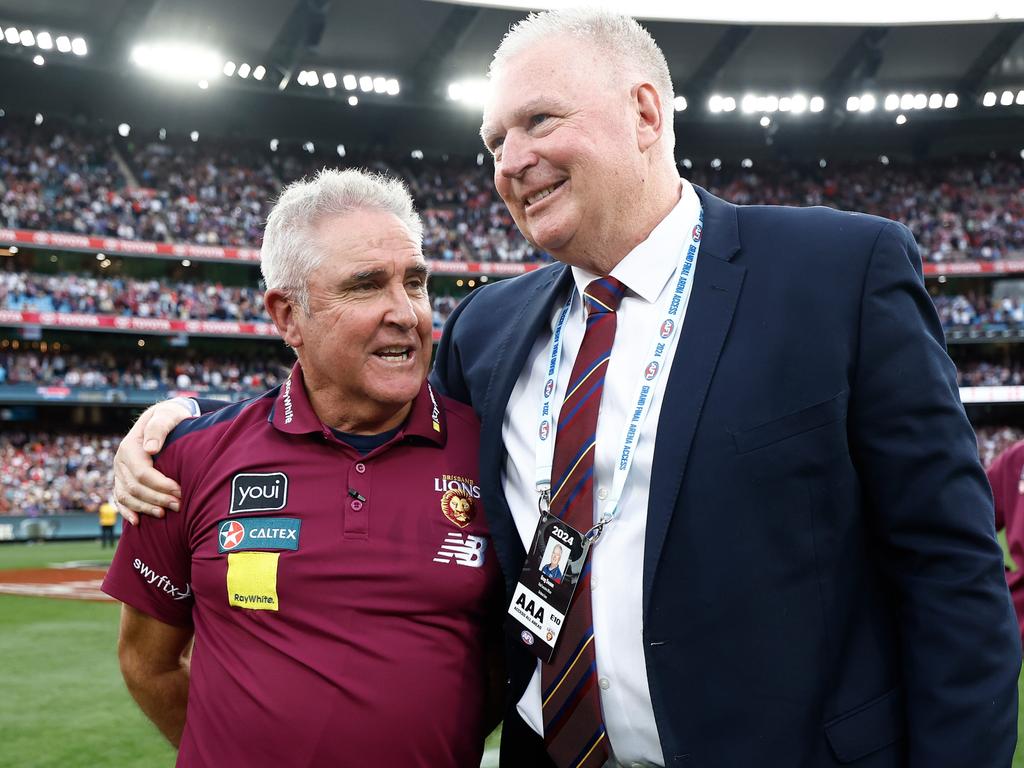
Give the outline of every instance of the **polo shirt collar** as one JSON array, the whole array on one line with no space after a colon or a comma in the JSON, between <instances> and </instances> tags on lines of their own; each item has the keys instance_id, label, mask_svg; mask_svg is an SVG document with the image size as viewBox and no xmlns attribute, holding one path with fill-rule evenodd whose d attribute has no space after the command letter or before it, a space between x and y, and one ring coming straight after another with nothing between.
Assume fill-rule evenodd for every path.
<instances>
[{"instance_id":1,"label":"polo shirt collar","mask_svg":"<svg viewBox=\"0 0 1024 768\"><path fill-rule=\"evenodd\" d=\"M621 282L634 294L647 303L654 303L679 265L681 244L688 241L687 198L697 195L686 179L681 179L681 195L673 209L660 221L647 238L626 255L612 270L610 274ZM590 282L602 276L574 266L572 270L579 298L578 303L585 314L586 310L582 302L582 294Z\"/></svg>"},{"instance_id":2,"label":"polo shirt collar","mask_svg":"<svg viewBox=\"0 0 1024 768\"><path fill-rule=\"evenodd\" d=\"M291 434L321 433L330 436L330 429L317 417L305 389L301 365L296 361L288 378L280 387L268 420L280 431ZM443 403L425 380L413 402L413 407L395 439L400 439L406 436L417 436L443 446L446 438L446 415Z\"/></svg>"}]
</instances>

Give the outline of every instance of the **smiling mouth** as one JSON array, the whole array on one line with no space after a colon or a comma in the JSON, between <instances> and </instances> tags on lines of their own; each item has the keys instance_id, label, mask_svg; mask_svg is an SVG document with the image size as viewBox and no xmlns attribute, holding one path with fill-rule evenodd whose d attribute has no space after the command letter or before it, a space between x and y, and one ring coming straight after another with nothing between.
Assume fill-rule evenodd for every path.
<instances>
[{"instance_id":1,"label":"smiling mouth","mask_svg":"<svg viewBox=\"0 0 1024 768\"><path fill-rule=\"evenodd\" d=\"M403 362L409 360L414 350L410 347L402 346L389 346L375 352L374 355L387 362Z\"/></svg>"},{"instance_id":2,"label":"smiling mouth","mask_svg":"<svg viewBox=\"0 0 1024 768\"><path fill-rule=\"evenodd\" d=\"M525 199L526 208L531 208L536 204L544 200L565 183L564 180L555 183L541 190L526 198Z\"/></svg>"}]
</instances>

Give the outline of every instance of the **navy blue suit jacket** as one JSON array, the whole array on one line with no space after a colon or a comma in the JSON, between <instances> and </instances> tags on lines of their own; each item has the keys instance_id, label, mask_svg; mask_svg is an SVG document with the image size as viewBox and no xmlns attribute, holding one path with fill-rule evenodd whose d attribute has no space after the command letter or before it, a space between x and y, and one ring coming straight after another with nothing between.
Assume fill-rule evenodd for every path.
<instances>
[{"instance_id":1,"label":"navy blue suit jacket","mask_svg":"<svg viewBox=\"0 0 1024 768\"><path fill-rule=\"evenodd\" d=\"M691 768L813 768L851 764L865 768L973 768L1009 766L1016 739L1019 640L994 530L992 502L936 313L923 284L918 248L906 227L883 219L820 208L736 207L698 189L706 219L694 286L668 382L656 438L643 567L643 636L649 685L666 764ZM509 596L525 555L502 492L502 421L510 394L531 348L571 286L571 270L555 265L479 289L460 304L445 328L432 379L440 391L473 405L482 422L481 489ZM510 644L510 713L533 669L533 659ZM503 765L533 766L539 759L520 735L503 742Z\"/></svg>"}]
</instances>

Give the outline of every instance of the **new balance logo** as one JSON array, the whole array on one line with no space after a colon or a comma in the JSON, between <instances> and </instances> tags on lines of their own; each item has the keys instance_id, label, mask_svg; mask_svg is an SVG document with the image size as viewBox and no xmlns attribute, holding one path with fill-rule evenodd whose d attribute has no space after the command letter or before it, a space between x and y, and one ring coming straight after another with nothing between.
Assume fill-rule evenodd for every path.
<instances>
[{"instance_id":1,"label":"new balance logo","mask_svg":"<svg viewBox=\"0 0 1024 768\"><path fill-rule=\"evenodd\" d=\"M487 540L483 537L454 532L448 534L432 562L446 564L451 563L453 559L459 565L478 568L484 564Z\"/></svg>"}]
</instances>

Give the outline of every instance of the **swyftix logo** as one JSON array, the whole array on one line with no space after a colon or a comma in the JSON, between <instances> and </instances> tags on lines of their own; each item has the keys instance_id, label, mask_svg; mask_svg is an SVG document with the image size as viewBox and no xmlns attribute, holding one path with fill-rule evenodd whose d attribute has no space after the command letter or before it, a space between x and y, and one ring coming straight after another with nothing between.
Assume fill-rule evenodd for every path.
<instances>
[{"instance_id":1,"label":"swyftix logo","mask_svg":"<svg viewBox=\"0 0 1024 768\"><path fill-rule=\"evenodd\" d=\"M244 473L235 475L232 479L230 514L242 512L273 511L284 509L287 500L288 478L282 471L272 473Z\"/></svg>"}]
</instances>

